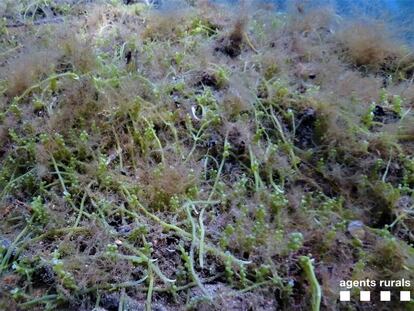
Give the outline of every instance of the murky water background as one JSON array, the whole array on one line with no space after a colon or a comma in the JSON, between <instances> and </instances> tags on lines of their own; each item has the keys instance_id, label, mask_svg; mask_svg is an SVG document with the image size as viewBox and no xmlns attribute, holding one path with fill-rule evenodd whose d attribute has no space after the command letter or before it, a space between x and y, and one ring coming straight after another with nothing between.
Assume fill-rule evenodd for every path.
<instances>
[{"instance_id":1,"label":"murky water background","mask_svg":"<svg viewBox=\"0 0 414 311\"><path fill-rule=\"evenodd\" d=\"M306 5L315 7L320 6L326 6L333 7L338 14L346 18L365 16L374 17L385 20L398 29L403 37L412 43L414 43L414 0L309 0L305 1ZM292 3L290 0L256 0L263 3L270 2L275 3L278 10L288 10ZM240 0L224 0L229 3L236 3ZM223 0L213 0L216 2L223 2Z\"/></svg>"}]
</instances>

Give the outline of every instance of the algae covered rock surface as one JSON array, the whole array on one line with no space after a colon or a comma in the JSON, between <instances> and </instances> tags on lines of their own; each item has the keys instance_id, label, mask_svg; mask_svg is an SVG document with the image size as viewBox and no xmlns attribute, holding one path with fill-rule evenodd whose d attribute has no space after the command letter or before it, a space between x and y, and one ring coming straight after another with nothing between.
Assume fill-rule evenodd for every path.
<instances>
[{"instance_id":1,"label":"algae covered rock surface","mask_svg":"<svg viewBox=\"0 0 414 311\"><path fill-rule=\"evenodd\" d=\"M347 21L327 7L312 7L300 3L283 13L270 5L245 2L233 7L207 1L164 1L162 5L133 1L3 1L1 5L0 38L0 310L380 310L379 302L339 302L340 280L414 280L414 255L413 245L414 129L412 106L414 102L414 57L408 44L399 40L389 24L363 16ZM414 305L392 299L383 310L407 310ZM352 289L352 297L358 297L358 289Z\"/></svg>"}]
</instances>

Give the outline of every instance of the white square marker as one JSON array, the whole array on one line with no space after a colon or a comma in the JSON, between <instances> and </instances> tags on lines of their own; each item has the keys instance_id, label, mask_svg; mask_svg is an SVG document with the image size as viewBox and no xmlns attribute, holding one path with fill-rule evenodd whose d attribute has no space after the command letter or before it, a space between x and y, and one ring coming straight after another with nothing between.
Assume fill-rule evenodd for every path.
<instances>
[{"instance_id":1,"label":"white square marker","mask_svg":"<svg viewBox=\"0 0 414 311\"><path fill-rule=\"evenodd\" d=\"M370 301L370 291L360 291L360 301Z\"/></svg>"},{"instance_id":2,"label":"white square marker","mask_svg":"<svg viewBox=\"0 0 414 311\"><path fill-rule=\"evenodd\" d=\"M411 300L410 295L410 291L400 291L400 301L409 301Z\"/></svg>"},{"instance_id":3,"label":"white square marker","mask_svg":"<svg viewBox=\"0 0 414 311\"><path fill-rule=\"evenodd\" d=\"M340 291L340 301L350 301L350 291Z\"/></svg>"},{"instance_id":4,"label":"white square marker","mask_svg":"<svg viewBox=\"0 0 414 311\"><path fill-rule=\"evenodd\" d=\"M391 301L391 292L389 291L381 291L380 294L380 301Z\"/></svg>"}]
</instances>

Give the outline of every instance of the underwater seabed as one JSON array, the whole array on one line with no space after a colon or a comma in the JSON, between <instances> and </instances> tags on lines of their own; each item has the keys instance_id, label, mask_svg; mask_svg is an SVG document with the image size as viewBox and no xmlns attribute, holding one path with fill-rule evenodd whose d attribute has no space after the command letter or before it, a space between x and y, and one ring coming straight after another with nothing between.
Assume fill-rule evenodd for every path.
<instances>
[{"instance_id":1,"label":"underwater seabed","mask_svg":"<svg viewBox=\"0 0 414 311\"><path fill-rule=\"evenodd\" d=\"M338 13L325 6L304 6L274 12L266 6L219 6L208 1L185 2L170 9L120 1L26 1L2 0L0 24L0 310L80 310L84 311L141 310L293 311L306 310L410 310L414 270L414 54L396 31L381 19L357 15L338 18ZM378 301L378 292L386 287L390 301Z\"/></svg>"}]
</instances>

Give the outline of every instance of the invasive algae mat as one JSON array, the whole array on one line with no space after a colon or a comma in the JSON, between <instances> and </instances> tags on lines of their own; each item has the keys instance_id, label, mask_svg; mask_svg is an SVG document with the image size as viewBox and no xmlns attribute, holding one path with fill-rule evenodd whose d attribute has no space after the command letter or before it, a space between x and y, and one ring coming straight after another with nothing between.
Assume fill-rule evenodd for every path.
<instances>
[{"instance_id":1,"label":"invasive algae mat","mask_svg":"<svg viewBox=\"0 0 414 311\"><path fill-rule=\"evenodd\" d=\"M3 1L0 32L0 310L363 310L379 310L378 302L339 302L340 280L414 279L413 225L414 149L414 128L412 108L414 101L414 58L408 47L397 41L387 24L363 18L347 22L329 10L297 6L294 11L282 15L264 6L226 7L204 1L170 4L167 9L155 10L144 4L115 1L89 3L35 1ZM385 306L390 310L414 308L411 303L394 300Z\"/></svg>"}]
</instances>

